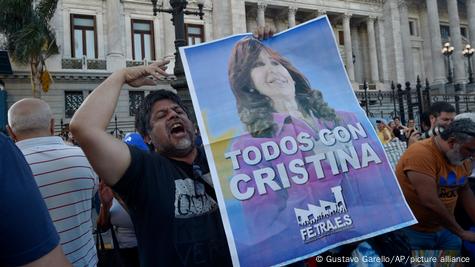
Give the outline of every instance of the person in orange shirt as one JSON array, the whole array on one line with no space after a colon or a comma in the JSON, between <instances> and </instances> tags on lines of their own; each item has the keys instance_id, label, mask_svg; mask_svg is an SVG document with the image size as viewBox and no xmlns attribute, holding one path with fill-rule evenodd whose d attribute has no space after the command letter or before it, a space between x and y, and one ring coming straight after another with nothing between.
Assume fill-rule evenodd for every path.
<instances>
[{"instance_id":1,"label":"person in orange shirt","mask_svg":"<svg viewBox=\"0 0 475 267\"><path fill-rule=\"evenodd\" d=\"M472 222L475 222L475 197L468 184L468 177L472 170L471 159L475 154L475 122L469 119L461 119L453 122L439 135L417 142L410 146L400 159L396 168L396 175L405 197L419 223L401 231L406 235L413 250L452 250L461 251L461 240L475 242L475 233L463 229L455 219L454 210L457 202L463 205Z\"/></svg>"}]
</instances>

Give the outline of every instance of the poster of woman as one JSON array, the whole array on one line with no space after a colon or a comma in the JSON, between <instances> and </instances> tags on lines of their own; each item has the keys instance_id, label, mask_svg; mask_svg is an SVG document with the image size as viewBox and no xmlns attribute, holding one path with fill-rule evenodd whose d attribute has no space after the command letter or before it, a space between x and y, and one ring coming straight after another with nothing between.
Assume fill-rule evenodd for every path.
<instances>
[{"instance_id":1,"label":"poster of woman","mask_svg":"<svg viewBox=\"0 0 475 267\"><path fill-rule=\"evenodd\" d=\"M264 266L286 264L317 255L331 248L401 228L415 223L414 217L407 205L374 130L358 103L347 77L328 19L321 17L276 35L268 40L260 41L247 34L234 36L204 44L180 49L189 87L207 155L234 265L239 266Z\"/></svg>"}]
</instances>

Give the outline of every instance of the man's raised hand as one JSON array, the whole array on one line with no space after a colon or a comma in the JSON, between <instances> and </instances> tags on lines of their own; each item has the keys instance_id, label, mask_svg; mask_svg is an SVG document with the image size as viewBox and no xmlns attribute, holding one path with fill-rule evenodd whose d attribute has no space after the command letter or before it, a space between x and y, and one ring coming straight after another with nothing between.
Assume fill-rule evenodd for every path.
<instances>
[{"instance_id":1,"label":"man's raised hand","mask_svg":"<svg viewBox=\"0 0 475 267\"><path fill-rule=\"evenodd\" d=\"M133 87L138 87L146 85L156 85L158 80L162 78L171 75L167 73L166 74L167 64L171 61L164 59L153 63L147 66L141 66L126 68L123 70L124 74L124 82ZM151 75L152 79L149 79Z\"/></svg>"},{"instance_id":2,"label":"man's raised hand","mask_svg":"<svg viewBox=\"0 0 475 267\"><path fill-rule=\"evenodd\" d=\"M272 37L275 32L275 30L269 26L267 25L263 26L258 26L256 30L253 33L254 38L256 38L260 40L264 40Z\"/></svg>"}]
</instances>

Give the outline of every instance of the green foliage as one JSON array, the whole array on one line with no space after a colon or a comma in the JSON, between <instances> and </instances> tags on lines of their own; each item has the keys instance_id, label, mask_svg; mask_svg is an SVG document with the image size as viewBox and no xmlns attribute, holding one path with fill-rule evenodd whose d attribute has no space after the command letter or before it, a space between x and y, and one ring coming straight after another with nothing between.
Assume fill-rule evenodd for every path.
<instances>
[{"instance_id":1,"label":"green foliage","mask_svg":"<svg viewBox=\"0 0 475 267\"><path fill-rule=\"evenodd\" d=\"M0 33L8 35L17 31L24 25L27 24L32 15L32 0L0 0Z\"/></svg>"},{"instance_id":2,"label":"green foliage","mask_svg":"<svg viewBox=\"0 0 475 267\"><path fill-rule=\"evenodd\" d=\"M58 0L42 0L38 5L36 8L36 12L37 12L39 18L43 19L44 21L49 22L53 16L56 9L57 4Z\"/></svg>"},{"instance_id":3,"label":"green foliage","mask_svg":"<svg viewBox=\"0 0 475 267\"><path fill-rule=\"evenodd\" d=\"M49 24L50 21L56 9L58 0L41 0L34 9L32 0L0 0L0 33L4 34L7 40L6 47L15 62L26 64L33 62L43 61L51 55L59 52L56 43L54 33Z\"/></svg>"}]
</instances>

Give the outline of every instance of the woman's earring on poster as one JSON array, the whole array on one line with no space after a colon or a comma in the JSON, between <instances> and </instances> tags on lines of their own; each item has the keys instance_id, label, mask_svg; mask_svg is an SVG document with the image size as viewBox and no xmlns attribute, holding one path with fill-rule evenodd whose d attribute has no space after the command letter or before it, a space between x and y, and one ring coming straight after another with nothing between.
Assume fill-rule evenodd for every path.
<instances>
[{"instance_id":1,"label":"woman's earring on poster","mask_svg":"<svg viewBox=\"0 0 475 267\"><path fill-rule=\"evenodd\" d=\"M249 91L250 93L254 93L255 91L255 89L254 88L250 88Z\"/></svg>"}]
</instances>

